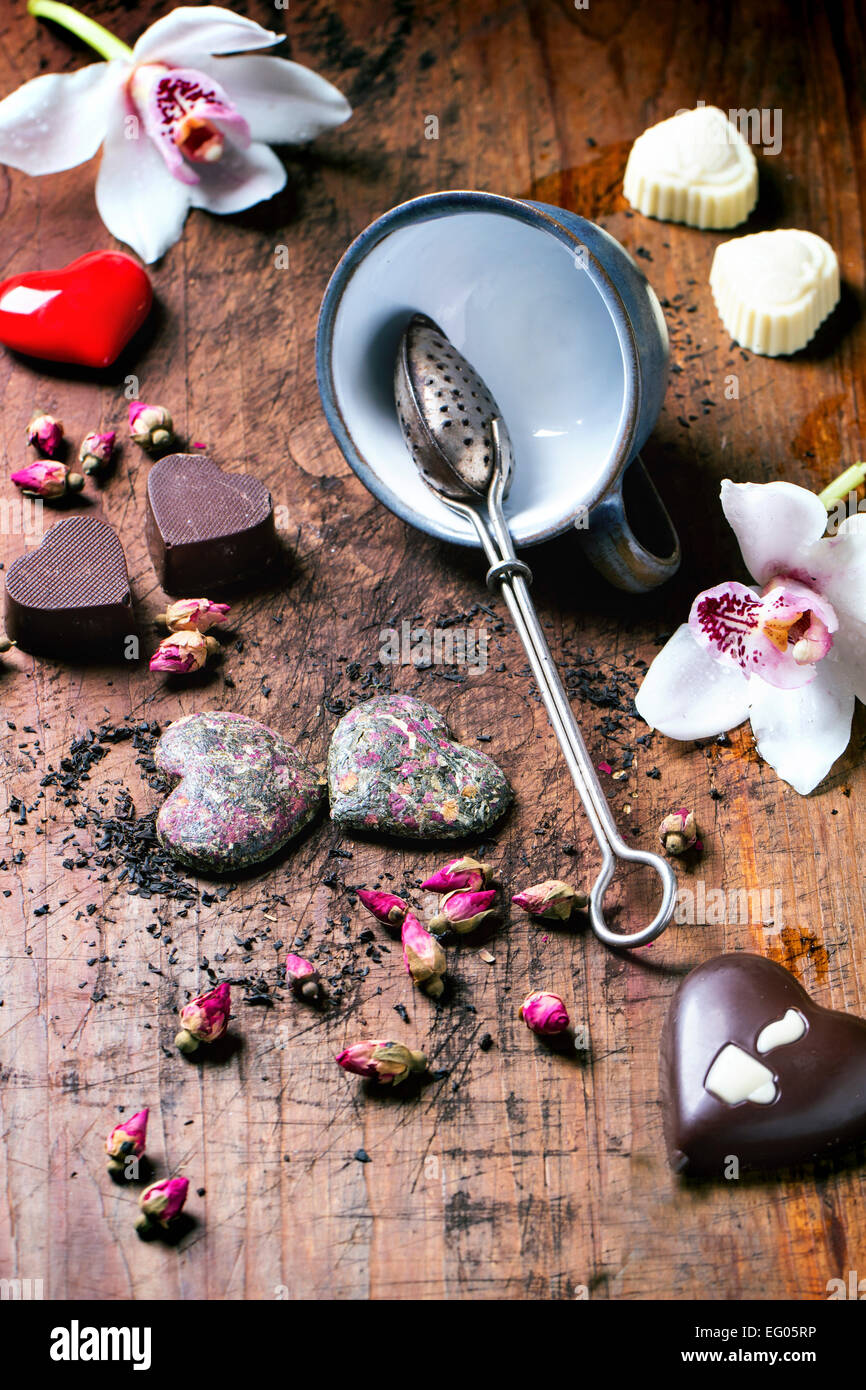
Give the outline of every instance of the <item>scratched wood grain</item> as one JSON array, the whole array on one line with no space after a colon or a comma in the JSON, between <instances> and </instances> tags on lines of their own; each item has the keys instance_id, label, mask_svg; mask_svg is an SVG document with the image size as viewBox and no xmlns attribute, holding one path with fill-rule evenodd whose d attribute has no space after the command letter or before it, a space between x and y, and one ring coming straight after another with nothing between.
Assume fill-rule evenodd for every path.
<instances>
[{"instance_id":1,"label":"scratched wood grain","mask_svg":"<svg viewBox=\"0 0 866 1390\"><path fill-rule=\"evenodd\" d=\"M390 205L418 193L456 185L546 198L598 220L632 250L666 304L674 365L665 411L646 453L684 538L684 570L665 592L637 600L603 590L568 539L537 553L535 597L562 668L633 669L683 617L696 590L742 572L716 502L721 477L822 484L863 452L864 112L862 15L858 8L601 0L498 4L493 0L294 0L287 10L252 0L235 8L288 34L290 54L340 84L356 108L350 125L287 156L289 188L271 204L225 220L194 212L182 240L154 269L158 325L135 361L143 398L170 405L182 437L204 442L227 467L255 469L272 487L293 559L285 584L237 604L238 647L197 687L165 683L145 669L75 668L13 653L0 676L3 807L15 795L34 810L2 816L0 974L0 1278L43 1279L47 1298L575 1298L816 1298L863 1258L864 1170L848 1165L715 1187L683 1186L665 1167L656 1077L657 1040L666 1005L683 972L719 949L753 949L786 963L823 1004L866 1012L859 812L865 724L858 716L849 752L816 794L801 800L757 760L746 728L722 746L639 745L626 777L609 783L618 820L645 846L670 806L693 805L704 831L704 859L681 871L685 887L780 892L776 919L674 926L654 947L622 960L581 929L544 932L507 918L488 943L492 965L466 942L449 954L453 990L441 1010L413 993L394 949L366 955L351 884L416 884L436 855L343 840L324 822L264 874L248 876L227 899L178 915L177 903L128 896L125 885L61 863L74 812L37 792L76 734L106 718L168 721L201 707L230 708L273 722L322 765L339 703L358 698L349 665L375 670L381 627L436 622L485 600L480 564L406 528L376 504L349 472L319 411L312 355L317 308L330 271L350 238ZM807 226L837 248L846 289L835 319L796 360L770 362L733 349L713 310L706 279L717 237L632 216L619 192L628 145L646 125L696 101L782 112L782 152L760 156L761 200L749 227ZM556 874L589 879L595 852L502 605L491 618L488 672L451 682L439 671L396 667L393 686L431 699L470 742L481 736L514 781L518 807L487 850L507 886ZM224 954L223 975L259 972L274 988L281 955L299 932L346 970L342 997L317 1014L285 998L266 1008L236 1003L236 1047L224 1061L190 1065L171 1048L177 1004L209 980L200 962ZM111 242L94 212L91 168L41 180L0 171L0 274L56 265ZM124 418L123 377L41 371L1 357L3 477L23 460L23 429L36 403L62 417L72 438ZM176 1246L142 1245L133 1232L135 1190L106 1180L101 1141L122 1113L151 1106L150 1152L157 1174L187 1173L193 1225ZM125 443L116 476L84 500L121 530L148 649L162 602L141 535L147 460ZM423 1047L446 1076L405 1097L373 1094L336 1070L332 1056L348 1039L385 1033ZM15 4L3 7L0 92L41 71L79 67L87 56ZM587 1058L545 1050L515 1018L525 989L558 988L592 1043ZM575 696L593 756L617 769L642 724L629 715L618 732ZM95 769L89 789L123 781L142 812L155 803L123 743ZM89 9L130 42L163 8L102 3ZM627 884L622 917L651 908L638 879ZM6 563L22 549L21 536L3 536ZM426 116L439 117L439 140L425 139Z\"/></svg>"}]
</instances>

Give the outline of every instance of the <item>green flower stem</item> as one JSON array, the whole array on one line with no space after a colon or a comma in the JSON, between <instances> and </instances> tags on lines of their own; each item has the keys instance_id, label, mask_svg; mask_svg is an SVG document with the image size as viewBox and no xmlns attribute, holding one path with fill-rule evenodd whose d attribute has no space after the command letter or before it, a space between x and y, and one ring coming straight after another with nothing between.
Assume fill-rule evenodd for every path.
<instances>
[{"instance_id":1,"label":"green flower stem","mask_svg":"<svg viewBox=\"0 0 866 1390\"><path fill-rule=\"evenodd\" d=\"M819 493L819 499L829 512L837 502L844 501L850 492L856 490L866 479L866 463L858 462L847 469L839 475Z\"/></svg>"},{"instance_id":2,"label":"green flower stem","mask_svg":"<svg viewBox=\"0 0 866 1390\"><path fill-rule=\"evenodd\" d=\"M28 0L28 12L35 17L51 21L70 31L89 45L105 59L131 59L132 49L100 25L72 7L57 0Z\"/></svg>"}]
</instances>

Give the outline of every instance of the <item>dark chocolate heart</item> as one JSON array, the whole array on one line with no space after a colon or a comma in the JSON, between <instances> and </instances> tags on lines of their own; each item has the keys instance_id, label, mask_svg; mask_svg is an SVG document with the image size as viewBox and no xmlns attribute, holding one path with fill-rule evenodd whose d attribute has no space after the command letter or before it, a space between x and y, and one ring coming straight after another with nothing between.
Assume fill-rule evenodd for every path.
<instances>
[{"instance_id":1,"label":"dark chocolate heart","mask_svg":"<svg viewBox=\"0 0 866 1390\"><path fill-rule=\"evenodd\" d=\"M173 454L160 459L150 471L147 487L147 538L151 557L162 587L168 594L192 597L259 578L275 560L278 550L271 493L260 480L250 475L225 473L210 459L203 455Z\"/></svg>"},{"instance_id":2,"label":"dark chocolate heart","mask_svg":"<svg viewBox=\"0 0 866 1390\"><path fill-rule=\"evenodd\" d=\"M93 515L76 515L59 521L45 536L38 548L19 557L11 566L6 577L5 609L7 634L25 650L52 653L74 658L80 651L114 660L129 655L125 640L136 632L126 561L119 538L111 526Z\"/></svg>"},{"instance_id":3,"label":"dark chocolate heart","mask_svg":"<svg viewBox=\"0 0 866 1390\"><path fill-rule=\"evenodd\" d=\"M333 735L328 758L328 777L332 820L346 829L381 831L403 837L438 839L482 834L498 820L511 802L512 792L506 777L487 754L452 741L446 721L432 706L407 695L394 694L374 698L355 707L341 719Z\"/></svg>"},{"instance_id":4,"label":"dark chocolate heart","mask_svg":"<svg viewBox=\"0 0 866 1390\"><path fill-rule=\"evenodd\" d=\"M736 1175L732 1159L741 1167L781 1167L808 1160L855 1143L866 1135L866 1019L819 1007L786 968L759 956L735 953L712 958L691 972L681 984L671 1004L662 1035L660 1085L669 1158L676 1171L720 1177Z\"/></svg>"}]
</instances>

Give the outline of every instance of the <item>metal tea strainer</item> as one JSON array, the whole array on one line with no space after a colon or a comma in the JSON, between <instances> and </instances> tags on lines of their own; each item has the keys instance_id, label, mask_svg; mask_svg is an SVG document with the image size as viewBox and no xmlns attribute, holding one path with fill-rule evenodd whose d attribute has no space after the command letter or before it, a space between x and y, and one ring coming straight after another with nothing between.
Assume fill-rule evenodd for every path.
<instances>
[{"instance_id":1,"label":"metal tea strainer","mask_svg":"<svg viewBox=\"0 0 866 1390\"><path fill-rule=\"evenodd\" d=\"M528 566L517 558L503 508L514 465L512 444L497 404L476 371L431 319L418 313L411 318L401 342L395 370L395 395L401 429L413 460L425 482L444 504L473 526L488 560L487 585L501 588L515 626L521 638L537 685L602 854L602 866L590 892L589 915L594 932L606 945L623 948L639 947L660 935L673 915L677 883L672 867L660 855L628 846L619 834L553 660L528 591L532 576ZM663 889L662 903L653 921L640 931L623 935L607 928L601 906L619 860L645 865L658 873Z\"/></svg>"}]
</instances>

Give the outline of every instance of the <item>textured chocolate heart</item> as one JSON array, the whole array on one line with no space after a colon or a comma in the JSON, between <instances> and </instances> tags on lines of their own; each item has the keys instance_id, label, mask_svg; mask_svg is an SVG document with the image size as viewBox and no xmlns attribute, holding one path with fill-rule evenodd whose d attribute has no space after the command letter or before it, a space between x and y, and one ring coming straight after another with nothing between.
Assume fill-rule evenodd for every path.
<instances>
[{"instance_id":1,"label":"textured chocolate heart","mask_svg":"<svg viewBox=\"0 0 866 1390\"><path fill-rule=\"evenodd\" d=\"M114 660L126 656L125 639L136 632L126 561L119 537L110 525L94 516L77 515L59 521L45 536L39 548L21 555L11 566L6 576L5 609L7 634L25 650L75 657L80 651Z\"/></svg>"},{"instance_id":2,"label":"textured chocolate heart","mask_svg":"<svg viewBox=\"0 0 866 1390\"><path fill-rule=\"evenodd\" d=\"M201 872L226 872L265 860L283 846L310 821L324 798L324 782L315 768L274 730L243 715L225 712L190 715L169 726L155 747L154 760L158 770L178 782L157 815L156 828L160 841L177 860Z\"/></svg>"},{"instance_id":3,"label":"textured chocolate heart","mask_svg":"<svg viewBox=\"0 0 866 1390\"><path fill-rule=\"evenodd\" d=\"M353 708L336 726L328 755L328 778L332 820L348 829L381 831L404 837L432 839L478 835L489 829L509 806L513 793L503 773L488 755L452 741L446 721L431 705L404 694L377 697Z\"/></svg>"},{"instance_id":4,"label":"textured chocolate heart","mask_svg":"<svg viewBox=\"0 0 866 1390\"><path fill-rule=\"evenodd\" d=\"M713 958L692 971L681 984L673 1000L662 1034L660 1084L670 1164L678 1171L720 1177L729 1176L731 1157L742 1167L783 1167L849 1146L866 1135L866 1019L819 1007L785 968L765 958L738 952Z\"/></svg>"},{"instance_id":5,"label":"textured chocolate heart","mask_svg":"<svg viewBox=\"0 0 866 1390\"><path fill-rule=\"evenodd\" d=\"M265 485L252 475L224 473L213 461L203 455L173 454L160 459L150 471L147 488L147 538L152 560L163 589L170 594L190 596L259 578L275 560L278 550L271 494Z\"/></svg>"},{"instance_id":6,"label":"textured chocolate heart","mask_svg":"<svg viewBox=\"0 0 866 1390\"><path fill-rule=\"evenodd\" d=\"M144 321L152 305L152 289L148 275L132 257L120 252L90 252L60 269L19 274L0 282L0 341L8 347L39 358L98 367L111 365Z\"/></svg>"}]
</instances>

